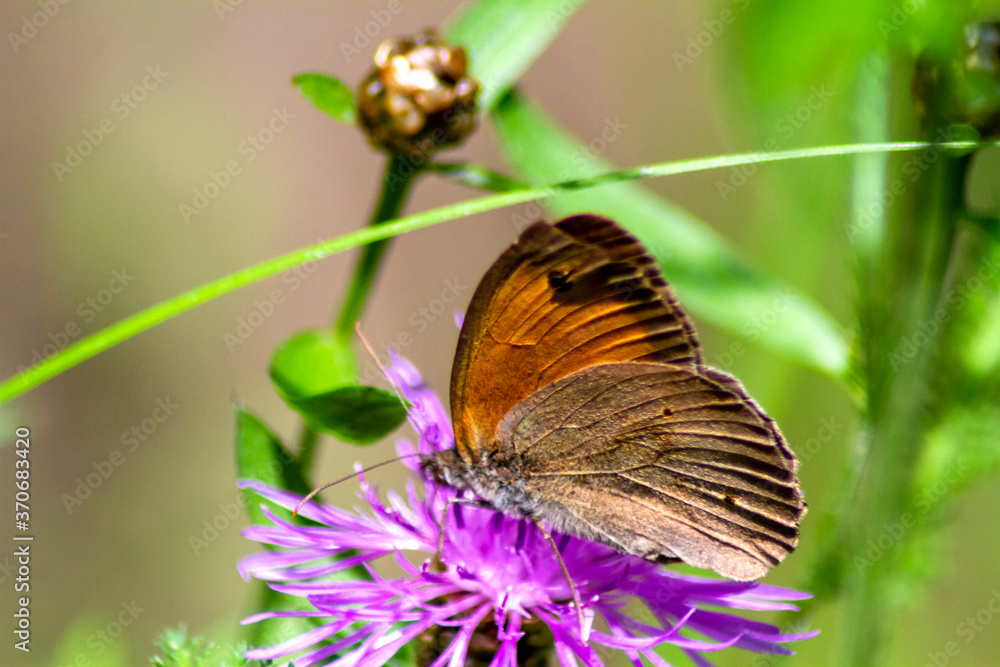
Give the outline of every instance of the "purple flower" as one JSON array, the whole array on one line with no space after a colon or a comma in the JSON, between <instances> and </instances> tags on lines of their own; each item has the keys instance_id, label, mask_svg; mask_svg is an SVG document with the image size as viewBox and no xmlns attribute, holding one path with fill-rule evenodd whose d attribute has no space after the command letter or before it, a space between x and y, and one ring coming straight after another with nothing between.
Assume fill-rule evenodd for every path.
<instances>
[{"instance_id":1,"label":"purple flower","mask_svg":"<svg viewBox=\"0 0 1000 667\"><path fill-rule=\"evenodd\" d=\"M244 654L250 659L275 659L306 651L293 662L298 667L325 664L364 667L384 664L401 648L415 639L435 638L433 665L463 665L471 651L483 649L474 639L490 633L491 667L519 665L518 649L543 634L562 665L603 665L610 651L621 651L637 666L643 657L656 667L668 664L652 650L664 642L678 646L698 665L711 665L701 654L731 647L772 654L793 653L779 643L809 638L818 633L782 634L777 627L706 607L757 610L796 610L788 601L809 598L809 594L748 582L733 582L674 574L655 564L576 537L553 534L583 604L589 637L584 642L569 586L550 547L533 524L483 508L451 504L445 524L439 561L437 557L442 510L455 491L422 478L408 484L405 499L390 491L385 503L359 474L365 510L346 511L310 501L299 512L318 526L289 524L263 508L274 526L254 526L243 532L246 537L281 548L248 557L240 565L242 576L267 580L276 591L306 598L313 610L266 612L246 618L244 623L285 616L319 617L322 625L276 647L252 649ZM406 441L398 444L400 455L453 447L452 428L440 401L409 362L397 357L386 373L411 404L410 419L422 437L416 449ZM302 497L255 482L241 483L285 508L296 508ZM405 573L397 579L382 578L369 565L383 556L392 557ZM371 580L333 581L327 576L360 565L370 573ZM402 552L423 551L427 556L417 565ZM630 615L635 612L638 601L650 612L640 620ZM404 459L416 470L419 458ZM597 616L599 630L590 627Z\"/></svg>"}]
</instances>

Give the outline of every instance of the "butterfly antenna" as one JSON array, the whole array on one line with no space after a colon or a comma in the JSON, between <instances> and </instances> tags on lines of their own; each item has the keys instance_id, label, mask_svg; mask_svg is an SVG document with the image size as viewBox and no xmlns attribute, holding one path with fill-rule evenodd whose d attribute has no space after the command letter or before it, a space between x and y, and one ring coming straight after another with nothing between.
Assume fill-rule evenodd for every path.
<instances>
[{"instance_id":1,"label":"butterfly antenna","mask_svg":"<svg viewBox=\"0 0 1000 667\"><path fill-rule=\"evenodd\" d=\"M386 368L382 365L373 349L361 331L360 322L357 322L355 326L356 334L386 380L392 388L393 392L405 406L406 402L404 397L394 381L390 379ZM420 437L421 440L428 440L425 435L424 431L417 425L410 415L409 409L406 413L408 421Z\"/></svg>"},{"instance_id":2,"label":"butterfly antenna","mask_svg":"<svg viewBox=\"0 0 1000 667\"><path fill-rule=\"evenodd\" d=\"M394 393L400 401L405 403L405 400L395 383L389 378L387 370L381 363L372 347L365 337L361 329L360 322L355 323L355 332L361 342L379 369L384 379L389 383L392 388Z\"/></svg>"},{"instance_id":3,"label":"butterfly antenna","mask_svg":"<svg viewBox=\"0 0 1000 667\"><path fill-rule=\"evenodd\" d=\"M533 519L534 523L553 550L561 570L569 586L573 600L576 609L580 628L580 639L584 646L588 646L588 633L581 602L577 588L569 573L568 569L553 538L538 519Z\"/></svg>"},{"instance_id":4,"label":"butterfly antenna","mask_svg":"<svg viewBox=\"0 0 1000 667\"><path fill-rule=\"evenodd\" d=\"M299 502L293 512L293 516L296 516L301 508L318 494L331 487L388 464L412 457L423 456L418 451L389 459L360 470L317 488L313 490ZM380 362L372 347L365 337L361 330L360 323L355 323L356 334L384 377L389 383L394 393L401 402L405 403L405 399L396 385L389 377L385 367ZM414 422L407 410L407 418L422 439L426 439L422 431Z\"/></svg>"},{"instance_id":5,"label":"butterfly antenna","mask_svg":"<svg viewBox=\"0 0 1000 667\"><path fill-rule=\"evenodd\" d=\"M293 516L297 516L299 510L319 493L331 487L346 481L353 479L370 471L401 460L407 458L421 455L418 453L412 453L399 456L386 460L362 469L313 490L298 503L293 512Z\"/></svg>"}]
</instances>

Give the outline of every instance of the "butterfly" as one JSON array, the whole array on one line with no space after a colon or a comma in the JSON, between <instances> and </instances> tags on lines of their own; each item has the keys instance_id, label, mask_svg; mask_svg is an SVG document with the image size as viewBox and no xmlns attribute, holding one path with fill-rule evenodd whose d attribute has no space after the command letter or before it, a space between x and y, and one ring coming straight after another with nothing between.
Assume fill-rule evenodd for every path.
<instances>
[{"instance_id":1,"label":"butterfly","mask_svg":"<svg viewBox=\"0 0 1000 667\"><path fill-rule=\"evenodd\" d=\"M734 377L705 365L694 327L645 248L615 222L595 215L576 215L553 224L535 222L494 262L477 287L462 326L452 372L450 399L456 446L425 457L421 466L440 483L475 494L479 502L511 515L546 522L558 531L601 542L621 552L660 562L682 561L739 581L759 578L797 547L800 520L807 509L797 479L797 462L779 429Z\"/></svg>"}]
</instances>

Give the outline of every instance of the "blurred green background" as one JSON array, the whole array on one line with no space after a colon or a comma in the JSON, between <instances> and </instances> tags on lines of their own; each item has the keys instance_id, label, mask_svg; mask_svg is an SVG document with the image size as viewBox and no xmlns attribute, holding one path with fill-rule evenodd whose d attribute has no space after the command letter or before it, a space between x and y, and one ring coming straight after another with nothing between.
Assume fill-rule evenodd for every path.
<instances>
[{"instance_id":1,"label":"blurred green background","mask_svg":"<svg viewBox=\"0 0 1000 667\"><path fill-rule=\"evenodd\" d=\"M44 355L148 305L258 261L359 227L367 222L384 162L357 133L317 112L289 82L295 73L323 70L353 84L363 78L378 40L443 24L459 2L403 2L398 13L386 14L387 2L51 3L0 3L5 42L0 59L0 372L5 379ZM237 575L236 560L258 548L238 535L246 523L236 488L232 446L235 404L249 406L291 441L299 420L276 396L266 372L273 347L299 329L327 324L342 294L351 259L344 254L251 286L165 323L0 407L4 470L13 471L13 429L27 425L32 431L32 653L15 651L10 633L0 647L0 665L143 664L160 629L178 624L222 642L236 638L252 587ZM524 78L522 89L564 126L587 142L611 124L622 129L600 156L623 167L770 147L781 149L857 141L857 75L872 48L884 48L894 65L905 60L911 34L952 34L903 2L666 2L620 3L594 0L577 12ZM849 331L854 292L847 234L850 162L844 157L757 166L748 177L724 170L645 181L643 185L689 210L727 237L743 256L821 303ZM445 394L457 335L450 309L439 311L442 291L456 288L461 310L488 264L517 236L510 211L499 211L409 234L395 242L362 324L377 350L409 334L402 351ZM695 315L709 362L737 375L780 425L802 461L801 478L809 506L800 549L766 578L767 583L794 586L816 541L818 527L840 499L839 477L857 419L845 387L705 323ZM995 479L972 486L946 516L945 542L934 554L939 574L893 627L888 664L933 665L950 641L961 648L947 665L997 664L1000 617L967 640L961 625L987 607L1000 587L1000 483ZM823 634L795 646L795 664L829 665L846 621L836 604L824 604L808 623ZM356 459L371 464L393 454L389 442L362 450L326 441L317 480L345 474ZM411 213L475 195L471 191L427 177L419 182L407 208ZM984 151L973 166L971 197L983 207L997 206L997 154ZM485 125L463 148L444 154L507 170ZM1 614L14 611L12 548L0 551ZM764 656L729 650L713 658L721 665L772 665ZM354 491L348 483L326 493L327 500L350 506ZM953 3L953 15L988 14L990 5ZM385 487L403 482L402 467L372 474ZM911 92L903 86L890 93L904 120ZM13 525L12 502L2 501L1 525ZM373 37L360 38L367 24L389 16ZM93 148L78 159L68 153L82 142Z\"/></svg>"}]
</instances>

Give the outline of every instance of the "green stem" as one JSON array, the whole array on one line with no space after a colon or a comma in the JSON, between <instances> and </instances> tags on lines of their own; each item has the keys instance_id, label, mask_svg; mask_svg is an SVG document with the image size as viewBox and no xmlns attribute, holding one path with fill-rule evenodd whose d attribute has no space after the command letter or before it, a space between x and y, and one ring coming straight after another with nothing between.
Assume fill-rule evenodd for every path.
<instances>
[{"instance_id":1,"label":"green stem","mask_svg":"<svg viewBox=\"0 0 1000 667\"><path fill-rule=\"evenodd\" d=\"M856 434L835 485L838 491L831 496L835 499L827 508L810 510L807 520L818 525L817 547L808 556L807 566L799 587L815 596L797 606L802 610L783 613L779 626L790 631L806 631L817 610L845 593L852 565L850 551L845 547L851 532L850 514L857 499L858 479L867 454L869 433ZM881 200L891 180L889 169L890 153L859 154L853 159L849 209L851 214L845 231L850 242L855 280L855 319L858 324L857 341L869 341L873 334L871 324L886 315L871 312L872 306L882 300L873 297L872 288L877 286L881 257L884 251L887 212L883 207L872 204ZM891 72L889 55L884 52L869 53L858 73L854 113L856 137L860 143L883 142L889 135ZM864 352L859 345L856 353L852 355L851 364L857 376L852 396L862 412L867 401L867 388L871 385L863 374L866 364L860 362Z\"/></svg>"},{"instance_id":2,"label":"green stem","mask_svg":"<svg viewBox=\"0 0 1000 667\"><path fill-rule=\"evenodd\" d=\"M912 500L914 474L923 449L933 407L933 390L940 378L936 363L941 336L920 339L915 335L934 319L940 306L958 220L962 214L963 185L970 158L940 153L905 199L913 214L897 211L884 248L868 275L861 316L867 330L862 337L867 395L866 418L867 446L843 529L848 570L846 612L848 621L846 662L852 665L881 664L889 646L889 638L902 606L901 591L906 584L905 545L918 518Z\"/></svg>"},{"instance_id":3,"label":"green stem","mask_svg":"<svg viewBox=\"0 0 1000 667\"><path fill-rule=\"evenodd\" d=\"M319 433L307 424L304 424L302 430L299 441L299 446L297 456L303 477L309 482L309 470L311 466Z\"/></svg>"},{"instance_id":4,"label":"green stem","mask_svg":"<svg viewBox=\"0 0 1000 667\"><path fill-rule=\"evenodd\" d=\"M353 339L355 326L360 318L368 296L388 246L390 239L383 239L365 246L355 266L353 277L334 327L334 335L342 342L348 343ZM387 221L396 218L401 210L410 186L420 170L404 157L396 154L392 154L387 165L378 203L369 226L378 226Z\"/></svg>"},{"instance_id":5,"label":"green stem","mask_svg":"<svg viewBox=\"0 0 1000 667\"><path fill-rule=\"evenodd\" d=\"M272 619L251 624L246 633L246 639L249 646L256 647L276 645L272 640L271 635L276 624ZM262 581L257 581L258 601L252 608L255 613L265 610L273 610L282 596L267 585Z\"/></svg>"},{"instance_id":6,"label":"green stem","mask_svg":"<svg viewBox=\"0 0 1000 667\"><path fill-rule=\"evenodd\" d=\"M364 246L362 253L355 266L354 274L335 324L334 334L349 351L354 338L354 324L360 317L390 240L382 239ZM408 190L419 170L403 158L393 153L388 161L378 202L369 226L374 227L397 217L403 206ZM297 455L303 478L309 479L319 433L306 422L302 427ZM272 643L268 636L274 631L276 624L271 622L257 623L250 636L250 645L257 646ZM258 609L271 610L284 601L281 594L276 593L261 580L262 590Z\"/></svg>"}]
</instances>

